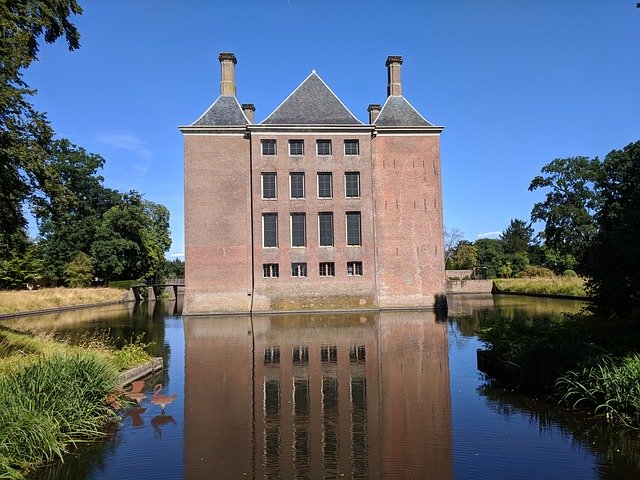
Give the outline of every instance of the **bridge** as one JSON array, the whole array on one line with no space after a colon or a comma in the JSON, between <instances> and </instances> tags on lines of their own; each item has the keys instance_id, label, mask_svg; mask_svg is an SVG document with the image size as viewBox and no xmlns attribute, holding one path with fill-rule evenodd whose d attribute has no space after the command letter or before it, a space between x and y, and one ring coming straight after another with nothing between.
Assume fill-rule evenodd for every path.
<instances>
[{"instance_id":1,"label":"bridge","mask_svg":"<svg viewBox=\"0 0 640 480\"><path fill-rule=\"evenodd\" d=\"M179 288L184 288L185 284L184 278L169 278L164 280L160 279L149 280L145 283L136 284L131 286L127 295L127 301L138 301L145 300L145 297L142 292L146 290L146 301L154 301L161 295L168 300L176 300Z\"/></svg>"}]
</instances>

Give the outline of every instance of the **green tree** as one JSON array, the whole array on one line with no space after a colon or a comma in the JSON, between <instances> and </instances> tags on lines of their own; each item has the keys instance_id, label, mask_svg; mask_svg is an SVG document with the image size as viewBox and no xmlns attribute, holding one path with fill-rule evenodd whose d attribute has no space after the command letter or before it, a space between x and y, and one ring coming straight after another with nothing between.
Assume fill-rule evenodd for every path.
<instances>
[{"instance_id":1,"label":"green tree","mask_svg":"<svg viewBox=\"0 0 640 480\"><path fill-rule=\"evenodd\" d=\"M503 247L503 251L508 254L512 254L524 252L529 253L530 246L533 242L533 228L523 220L517 219L512 219L508 227L501 233L500 237Z\"/></svg>"},{"instance_id":2,"label":"green tree","mask_svg":"<svg viewBox=\"0 0 640 480\"><path fill-rule=\"evenodd\" d=\"M597 184L597 188L602 200L602 206L596 216L598 231L587 250L586 261L586 272L590 277L588 285L593 296L595 308L606 315L634 313L640 320L640 242L638 237L640 233L640 141L627 145L623 150L614 150L606 156L602 166L603 174Z\"/></svg>"},{"instance_id":3,"label":"green tree","mask_svg":"<svg viewBox=\"0 0 640 480\"><path fill-rule=\"evenodd\" d=\"M22 209L24 202L46 179L45 161L53 133L44 114L37 112L26 98L36 92L23 81L22 74L37 58L40 37L44 36L45 42L52 43L64 35L70 50L78 49L79 45L79 32L69 20L70 15L82 13L81 9L75 0L25 0L25 1L0 1L0 83L0 177L2 181L0 192L0 258L5 258L16 248L20 247L20 232L26 229L26 221Z\"/></svg>"},{"instance_id":4,"label":"green tree","mask_svg":"<svg viewBox=\"0 0 640 480\"><path fill-rule=\"evenodd\" d=\"M39 226L41 240L40 244L45 264L45 274L54 281L65 278L65 270L67 265L78 251L89 252L95 237L97 228L105 212L122 201L121 193L102 186L103 177L96 174L103 167L104 159L99 155L88 153L82 148L74 145L65 139L52 142L51 153L46 162L47 178L42 187L43 195L32 198L32 207Z\"/></svg>"},{"instance_id":5,"label":"green tree","mask_svg":"<svg viewBox=\"0 0 640 480\"><path fill-rule=\"evenodd\" d=\"M93 268L90 257L81 251L76 254L71 262L65 267L65 280L69 287L76 288L89 287L93 278Z\"/></svg>"},{"instance_id":6,"label":"green tree","mask_svg":"<svg viewBox=\"0 0 640 480\"><path fill-rule=\"evenodd\" d=\"M477 263L477 249L469 241L461 241L455 250L453 251L449 261L451 269L472 269L476 267Z\"/></svg>"},{"instance_id":7,"label":"green tree","mask_svg":"<svg viewBox=\"0 0 640 480\"><path fill-rule=\"evenodd\" d=\"M576 259L580 259L596 233L596 222L593 215L599 209L600 197L595 188L595 184L601 176L600 160L583 157L557 158L542 168L543 175L534 177L529 187L530 192L540 188L548 189L545 200L534 204L531 215L532 221L545 221L544 234L545 244L560 255L570 255Z\"/></svg>"},{"instance_id":8,"label":"green tree","mask_svg":"<svg viewBox=\"0 0 640 480\"><path fill-rule=\"evenodd\" d=\"M32 288L42 276L43 264L36 244L30 243L24 252L13 252L8 259L0 261L0 288L9 289L17 289Z\"/></svg>"},{"instance_id":9,"label":"green tree","mask_svg":"<svg viewBox=\"0 0 640 480\"><path fill-rule=\"evenodd\" d=\"M500 276L500 269L504 264L506 260L501 240L485 238L477 240L474 244L477 252L477 275L484 277L491 278Z\"/></svg>"}]
</instances>

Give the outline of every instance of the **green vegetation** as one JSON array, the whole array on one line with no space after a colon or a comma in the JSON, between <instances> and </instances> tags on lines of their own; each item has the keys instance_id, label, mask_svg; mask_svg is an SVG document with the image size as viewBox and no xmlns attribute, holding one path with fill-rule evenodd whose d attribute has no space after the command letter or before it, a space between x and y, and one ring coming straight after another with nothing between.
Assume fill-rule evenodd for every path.
<instances>
[{"instance_id":1,"label":"green vegetation","mask_svg":"<svg viewBox=\"0 0 640 480\"><path fill-rule=\"evenodd\" d=\"M126 344L122 350L118 351L96 338L88 339L85 344L75 347L54 341L48 336L32 336L0 330L0 478L22 478L23 474L44 463L60 458L78 443L94 440L103 436L106 422L116 418L116 414L107 402L107 398L114 389L119 371L149 361L149 355L144 352L144 345L135 340Z\"/></svg>"},{"instance_id":2,"label":"green vegetation","mask_svg":"<svg viewBox=\"0 0 640 480\"><path fill-rule=\"evenodd\" d=\"M119 301L123 300L125 294L122 290L114 288L83 288L79 289L67 288L48 288L39 290L7 291L0 291L0 314L5 314L71 306L82 305Z\"/></svg>"},{"instance_id":3,"label":"green vegetation","mask_svg":"<svg viewBox=\"0 0 640 480\"><path fill-rule=\"evenodd\" d=\"M585 286L585 281L583 278L566 276L559 277L554 276L550 277L538 277L507 279L498 279L494 280L494 285L498 293L507 293L530 294L556 296L587 297Z\"/></svg>"}]
</instances>

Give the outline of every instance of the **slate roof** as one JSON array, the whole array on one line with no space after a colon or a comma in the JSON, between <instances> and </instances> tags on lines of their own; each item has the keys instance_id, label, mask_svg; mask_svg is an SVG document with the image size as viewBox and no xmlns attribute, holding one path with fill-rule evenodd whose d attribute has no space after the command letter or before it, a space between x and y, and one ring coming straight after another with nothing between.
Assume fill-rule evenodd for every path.
<instances>
[{"instance_id":1,"label":"slate roof","mask_svg":"<svg viewBox=\"0 0 640 480\"><path fill-rule=\"evenodd\" d=\"M216 100L203 115L201 115L191 126L214 125L220 126L231 125L246 125L248 122L235 96L225 96L221 95Z\"/></svg>"},{"instance_id":2,"label":"slate roof","mask_svg":"<svg viewBox=\"0 0 640 480\"><path fill-rule=\"evenodd\" d=\"M362 124L346 107L319 76L313 71L261 124L285 125L289 124L300 125L339 125Z\"/></svg>"},{"instance_id":3,"label":"slate roof","mask_svg":"<svg viewBox=\"0 0 640 480\"><path fill-rule=\"evenodd\" d=\"M389 96L377 118L374 124L380 126L432 126L432 124L422 117L412 105L402 96Z\"/></svg>"}]
</instances>

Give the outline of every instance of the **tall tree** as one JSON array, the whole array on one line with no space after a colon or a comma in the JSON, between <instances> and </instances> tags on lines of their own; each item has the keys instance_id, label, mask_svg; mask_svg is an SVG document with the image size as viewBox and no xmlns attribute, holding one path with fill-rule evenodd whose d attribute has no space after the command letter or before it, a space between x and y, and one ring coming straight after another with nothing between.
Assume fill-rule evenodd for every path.
<instances>
[{"instance_id":1,"label":"tall tree","mask_svg":"<svg viewBox=\"0 0 640 480\"><path fill-rule=\"evenodd\" d=\"M79 34L75 26L69 21L69 16L83 12L75 0L5 0L0 2L0 175L3 183L0 192L0 255L5 256L17 246L27 223L22 210L25 199L46 179L44 164L53 133L44 114L37 112L27 98L35 93L22 79L23 71L37 59L40 37L44 36L45 42L52 43L64 35L70 50L78 49L79 45Z\"/></svg>"},{"instance_id":2,"label":"tall tree","mask_svg":"<svg viewBox=\"0 0 640 480\"><path fill-rule=\"evenodd\" d=\"M601 174L601 165L599 160L585 157L557 158L542 168L543 175L534 177L529 187L530 192L540 188L548 189L545 200L534 204L531 216L532 220L545 222L544 233L545 245L561 255L570 255L577 259L581 258L584 252L596 233L596 223L593 216L600 203L600 197L594 186Z\"/></svg>"},{"instance_id":3,"label":"tall tree","mask_svg":"<svg viewBox=\"0 0 640 480\"><path fill-rule=\"evenodd\" d=\"M458 229L454 227L445 227L444 233L444 237L445 259L450 260L455 251L464 237L464 233Z\"/></svg>"},{"instance_id":4,"label":"tall tree","mask_svg":"<svg viewBox=\"0 0 640 480\"><path fill-rule=\"evenodd\" d=\"M596 216L598 231L587 251L586 262L586 270L590 278L589 284L596 308L606 314L625 314L634 313L640 321L640 241L638 237L640 233L640 140L620 150L614 150L607 155L603 163L603 175L597 183L597 188L602 200L602 206Z\"/></svg>"},{"instance_id":5,"label":"tall tree","mask_svg":"<svg viewBox=\"0 0 640 480\"><path fill-rule=\"evenodd\" d=\"M503 249L505 253L509 254L522 253L520 252L528 253L530 246L533 241L533 228L523 220L517 219L512 219L508 227L501 233L500 238L503 245Z\"/></svg>"}]
</instances>

